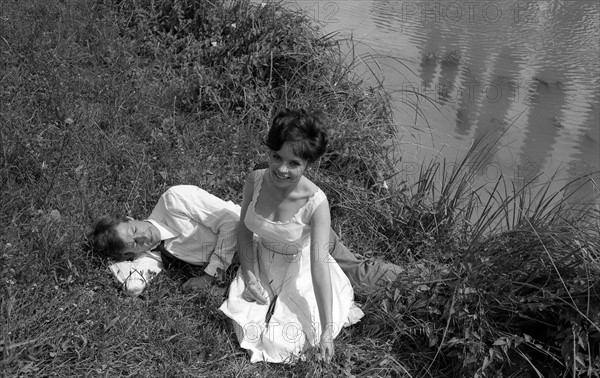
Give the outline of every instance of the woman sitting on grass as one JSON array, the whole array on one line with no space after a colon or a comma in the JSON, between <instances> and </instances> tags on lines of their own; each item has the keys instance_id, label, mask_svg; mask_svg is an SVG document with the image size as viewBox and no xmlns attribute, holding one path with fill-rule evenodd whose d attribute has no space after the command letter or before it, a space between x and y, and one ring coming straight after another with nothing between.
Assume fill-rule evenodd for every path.
<instances>
[{"instance_id":1,"label":"woman sitting on grass","mask_svg":"<svg viewBox=\"0 0 600 378\"><path fill-rule=\"evenodd\" d=\"M230 287L228 298L219 309L233 320L234 328L241 346L249 351L252 361L292 362L309 346L319 345L322 356L329 360L334 353L333 340L344 326L356 323L364 314L354 305L352 287L348 278L328 252L330 221L329 205L325 193L302 174L326 151L327 137L318 118L303 110L284 110L275 116L265 144L270 150L269 167L249 174L245 183L238 234L238 244L241 267ZM253 233L258 236L253 242Z\"/></svg>"}]
</instances>

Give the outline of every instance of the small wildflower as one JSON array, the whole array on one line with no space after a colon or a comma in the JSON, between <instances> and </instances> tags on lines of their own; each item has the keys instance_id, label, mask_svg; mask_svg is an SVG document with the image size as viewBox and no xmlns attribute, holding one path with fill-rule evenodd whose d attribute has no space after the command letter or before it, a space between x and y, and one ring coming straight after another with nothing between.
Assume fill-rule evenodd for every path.
<instances>
[{"instance_id":1,"label":"small wildflower","mask_svg":"<svg viewBox=\"0 0 600 378\"><path fill-rule=\"evenodd\" d=\"M75 174L77 175L81 175L82 173L83 168L84 168L83 164L81 164L75 168Z\"/></svg>"},{"instance_id":2,"label":"small wildflower","mask_svg":"<svg viewBox=\"0 0 600 378\"><path fill-rule=\"evenodd\" d=\"M61 220L61 216L60 212L57 209L53 209L50 213L50 218L55 221L59 221Z\"/></svg>"},{"instance_id":3,"label":"small wildflower","mask_svg":"<svg viewBox=\"0 0 600 378\"><path fill-rule=\"evenodd\" d=\"M214 41L215 42L211 42L211 44L213 47L217 46L218 42Z\"/></svg>"},{"instance_id":4,"label":"small wildflower","mask_svg":"<svg viewBox=\"0 0 600 378\"><path fill-rule=\"evenodd\" d=\"M231 27L235 29L236 27L237 29L237 27L236 23L233 23L232 22Z\"/></svg>"}]
</instances>

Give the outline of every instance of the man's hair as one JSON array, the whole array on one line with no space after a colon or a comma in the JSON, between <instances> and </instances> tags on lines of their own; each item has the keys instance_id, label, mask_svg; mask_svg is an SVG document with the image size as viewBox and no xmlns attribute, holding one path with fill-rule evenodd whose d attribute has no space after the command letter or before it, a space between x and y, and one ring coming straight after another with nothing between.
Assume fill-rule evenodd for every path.
<instances>
[{"instance_id":1,"label":"man's hair","mask_svg":"<svg viewBox=\"0 0 600 378\"><path fill-rule=\"evenodd\" d=\"M265 142L266 146L273 151L279 151L285 142L290 142L294 153L309 162L313 162L323 155L326 150L328 141L326 132L320 119L317 114L311 113L303 109L284 109L275 116Z\"/></svg>"},{"instance_id":2,"label":"man's hair","mask_svg":"<svg viewBox=\"0 0 600 378\"><path fill-rule=\"evenodd\" d=\"M125 253L126 246L125 242L121 239L117 233L116 228L121 222L128 222L128 218L123 215L120 214L116 215L105 215L98 219L94 224L92 231L89 232L87 236L89 247L101 257L114 259L119 261L126 260L133 258L134 253Z\"/></svg>"}]
</instances>

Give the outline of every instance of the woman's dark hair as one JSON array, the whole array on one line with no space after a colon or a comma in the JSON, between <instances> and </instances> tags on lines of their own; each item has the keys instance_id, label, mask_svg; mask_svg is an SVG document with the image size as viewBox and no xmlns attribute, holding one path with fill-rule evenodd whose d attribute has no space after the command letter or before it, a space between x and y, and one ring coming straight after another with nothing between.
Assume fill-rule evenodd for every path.
<instances>
[{"instance_id":1,"label":"woman's dark hair","mask_svg":"<svg viewBox=\"0 0 600 378\"><path fill-rule=\"evenodd\" d=\"M326 132L318 116L303 109L284 109L275 116L265 142L266 146L273 151L277 151L281 149L284 143L290 142L294 153L301 158L309 162L313 162L323 155L326 150L328 140Z\"/></svg>"},{"instance_id":2,"label":"woman's dark hair","mask_svg":"<svg viewBox=\"0 0 600 378\"><path fill-rule=\"evenodd\" d=\"M127 246L117 233L116 228L121 222L128 222L128 218L123 215L105 215L96 221L91 232L87 236L89 247L96 253L102 257L115 259L120 261L130 259L133 257L134 253L124 253Z\"/></svg>"}]
</instances>

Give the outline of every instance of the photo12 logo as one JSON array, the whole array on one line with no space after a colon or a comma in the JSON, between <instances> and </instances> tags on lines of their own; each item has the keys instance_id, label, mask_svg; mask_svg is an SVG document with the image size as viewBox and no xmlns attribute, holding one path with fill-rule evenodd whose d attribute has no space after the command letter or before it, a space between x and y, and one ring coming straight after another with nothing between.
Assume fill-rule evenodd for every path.
<instances>
[{"instance_id":1,"label":"photo12 logo","mask_svg":"<svg viewBox=\"0 0 600 378\"><path fill-rule=\"evenodd\" d=\"M303 1L284 1L280 4L283 8L294 11L303 13L314 22L321 24L332 24L340 22L338 17L339 11L339 5L337 2L327 1Z\"/></svg>"},{"instance_id":2,"label":"photo12 logo","mask_svg":"<svg viewBox=\"0 0 600 378\"><path fill-rule=\"evenodd\" d=\"M424 83L408 82L403 82L399 94L399 100L408 103L412 103L414 99L421 100L433 101L439 104L446 103L474 103L478 102L495 103L505 100L515 103L531 104L536 102L541 84L534 80L530 81L532 82L521 84L515 81L500 82L488 81L490 82L469 81L465 81L458 86L453 83L437 83L433 85L428 85Z\"/></svg>"},{"instance_id":3,"label":"photo12 logo","mask_svg":"<svg viewBox=\"0 0 600 378\"><path fill-rule=\"evenodd\" d=\"M496 184L502 181L524 184L529 184L538 183L543 181L543 174L542 165L538 163L529 161L522 162L504 163L496 161L492 161L485 164L480 164L477 162L443 162L443 168L447 174L459 170L468 171L466 170L476 171L477 174L468 176L470 185L476 182L480 184ZM422 172L426 171L431 163L415 162L404 162L398 167L400 168L399 179L410 184L417 182L421 179Z\"/></svg>"},{"instance_id":4,"label":"photo12 logo","mask_svg":"<svg viewBox=\"0 0 600 378\"><path fill-rule=\"evenodd\" d=\"M422 22L451 22L474 23L487 23L494 24L503 21L505 23L528 23L537 22L537 16L539 12L539 5L535 2L506 2L474 1L412 1L402 2L401 7L402 21L418 20Z\"/></svg>"},{"instance_id":5,"label":"photo12 logo","mask_svg":"<svg viewBox=\"0 0 600 378\"><path fill-rule=\"evenodd\" d=\"M398 0L395 9L400 9L402 21L438 22L485 23L495 24L501 22L505 24L530 23L537 23L542 6L538 2L532 1L432 1L425 0L419 1L402 1ZM340 22L339 16L340 6L338 2L332 1L315 1L291 0L281 2L281 6L286 9L303 13L315 22L321 24L334 24ZM352 2L345 6L352 8Z\"/></svg>"}]
</instances>

